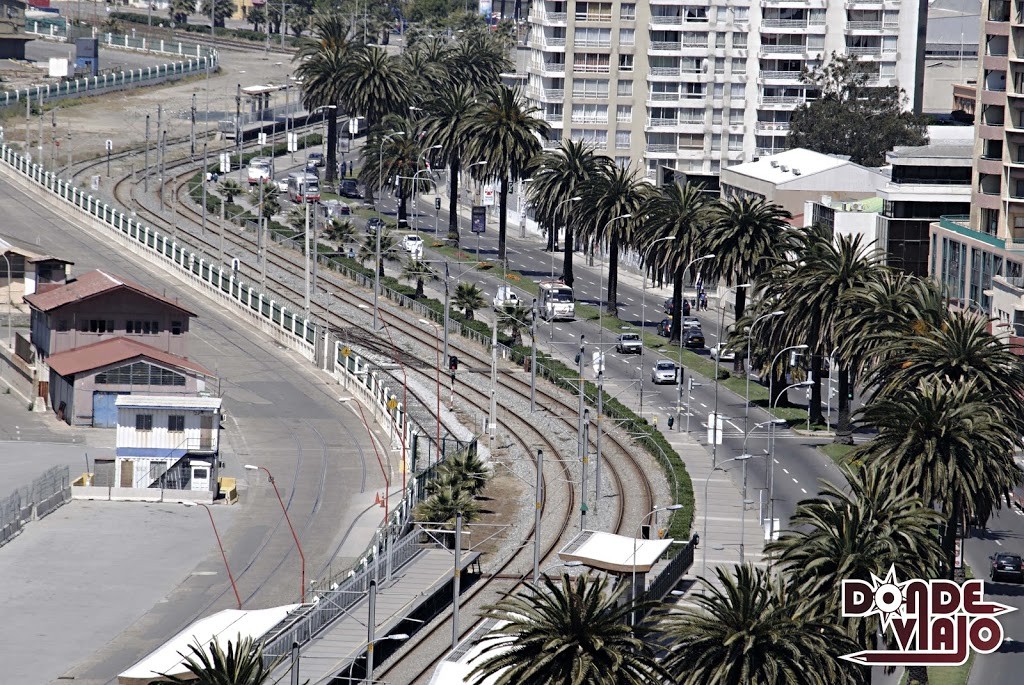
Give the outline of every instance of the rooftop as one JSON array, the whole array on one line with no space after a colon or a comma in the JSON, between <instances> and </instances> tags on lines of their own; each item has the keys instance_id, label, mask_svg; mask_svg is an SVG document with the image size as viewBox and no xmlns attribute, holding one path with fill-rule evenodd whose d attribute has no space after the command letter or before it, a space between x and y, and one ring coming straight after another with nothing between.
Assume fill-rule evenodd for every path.
<instances>
[{"instance_id":1,"label":"rooftop","mask_svg":"<svg viewBox=\"0 0 1024 685\"><path fill-rule=\"evenodd\" d=\"M222 404L222 398L216 397L188 396L130 395L118 395L115 400L117 408L160 409L211 410L216 411L220 409Z\"/></svg>"},{"instance_id":2,"label":"rooftop","mask_svg":"<svg viewBox=\"0 0 1024 685\"><path fill-rule=\"evenodd\" d=\"M201 365L186 358L168 353L130 338L116 337L53 355L47 359L48 366L61 376L68 376L121 362L142 358L146 358L167 366L190 370L204 376L213 376L213 373Z\"/></svg>"},{"instance_id":3,"label":"rooftop","mask_svg":"<svg viewBox=\"0 0 1024 685\"><path fill-rule=\"evenodd\" d=\"M25 256L30 264L43 261L58 261L67 264L73 264L73 262L48 255L35 251L37 246L6 236L0 236L0 252L5 252L12 251Z\"/></svg>"},{"instance_id":4,"label":"rooftop","mask_svg":"<svg viewBox=\"0 0 1024 685\"><path fill-rule=\"evenodd\" d=\"M193 317L197 315L176 301L134 282L112 276L100 270L96 270L83 274L59 287L40 293L29 295L24 299L33 307L45 313L70 304L83 301L117 289L124 288L172 306Z\"/></svg>"},{"instance_id":5,"label":"rooftop","mask_svg":"<svg viewBox=\"0 0 1024 685\"><path fill-rule=\"evenodd\" d=\"M801 148L795 148L776 154L763 157L755 161L728 167L725 172L738 174L779 185L803 177L849 165L859 168L863 168L847 160Z\"/></svg>"},{"instance_id":6,"label":"rooftop","mask_svg":"<svg viewBox=\"0 0 1024 685\"><path fill-rule=\"evenodd\" d=\"M615 572L626 573L633 571L644 573L648 572L673 543L672 539L649 540L589 530L582 530L557 553L561 561L579 561L592 568Z\"/></svg>"}]
</instances>

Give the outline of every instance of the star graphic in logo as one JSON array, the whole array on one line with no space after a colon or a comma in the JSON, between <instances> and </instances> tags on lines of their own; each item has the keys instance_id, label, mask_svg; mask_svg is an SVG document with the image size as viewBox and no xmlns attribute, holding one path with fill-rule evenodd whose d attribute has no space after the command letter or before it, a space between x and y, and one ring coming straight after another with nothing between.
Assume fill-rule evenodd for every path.
<instances>
[{"instance_id":1,"label":"star graphic in logo","mask_svg":"<svg viewBox=\"0 0 1024 685\"><path fill-rule=\"evenodd\" d=\"M872 573L870 583L873 594L873 603L872 608L868 615L875 614L879 616L883 632L891 627L893 618L902 618L906 617L905 609L906 589L911 581L898 581L894 565L891 565L884 577L879 577Z\"/></svg>"}]
</instances>

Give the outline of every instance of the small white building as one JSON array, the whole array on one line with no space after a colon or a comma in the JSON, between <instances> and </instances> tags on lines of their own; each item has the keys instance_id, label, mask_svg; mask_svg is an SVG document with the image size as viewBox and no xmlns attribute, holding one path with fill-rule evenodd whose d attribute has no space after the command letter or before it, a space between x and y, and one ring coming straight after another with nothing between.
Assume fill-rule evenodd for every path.
<instances>
[{"instance_id":1,"label":"small white building","mask_svg":"<svg viewBox=\"0 0 1024 685\"><path fill-rule=\"evenodd\" d=\"M222 399L214 397L121 395L116 398L117 411L115 485L124 488L159 488L208 492L215 489L219 444Z\"/></svg>"},{"instance_id":2,"label":"small white building","mask_svg":"<svg viewBox=\"0 0 1024 685\"><path fill-rule=\"evenodd\" d=\"M864 247L882 250L885 246L879 242L878 217L883 205L882 199L876 197L850 202L837 201L832 196L824 195L818 201L806 201L803 214L803 226L810 226L817 224L830 228L834 237L860 235Z\"/></svg>"}]
</instances>

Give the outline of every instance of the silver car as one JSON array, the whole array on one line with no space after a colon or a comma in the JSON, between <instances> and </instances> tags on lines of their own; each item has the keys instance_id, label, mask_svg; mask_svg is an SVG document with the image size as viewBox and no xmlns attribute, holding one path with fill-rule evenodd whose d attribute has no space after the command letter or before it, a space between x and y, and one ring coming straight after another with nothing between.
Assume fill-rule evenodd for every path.
<instances>
[{"instance_id":1,"label":"silver car","mask_svg":"<svg viewBox=\"0 0 1024 685\"><path fill-rule=\"evenodd\" d=\"M676 364L670 361L664 360L656 362L652 370L652 382L655 384L661 384L665 383L674 384L678 382L678 368Z\"/></svg>"}]
</instances>

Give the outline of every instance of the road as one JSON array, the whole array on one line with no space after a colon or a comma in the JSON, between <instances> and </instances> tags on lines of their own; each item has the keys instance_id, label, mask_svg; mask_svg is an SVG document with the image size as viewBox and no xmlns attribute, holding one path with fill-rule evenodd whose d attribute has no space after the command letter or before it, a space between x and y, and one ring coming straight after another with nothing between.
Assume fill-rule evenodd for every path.
<instances>
[{"instance_id":1,"label":"road","mask_svg":"<svg viewBox=\"0 0 1024 685\"><path fill-rule=\"evenodd\" d=\"M219 375L226 413L225 475L241 477L242 512L224 538L246 607L261 608L294 601L299 593L299 558L276 499L263 474L257 478L241 468L243 463L263 464L274 473L307 555L307 578L317 578L336 553L341 566L360 555L368 542L368 532L379 519L373 499L382 483L365 430L357 416L337 402L337 390L305 362L160 271L142 265L68 223L67 218L37 202L0 177L0 206L5 207L5 234L40 246L40 251L73 259L75 274L99 267L183 300L198 313L189 341L189 355ZM60 672L80 683L103 684L200 615L235 604L223 576L202 576L176 588L168 586L166 598L119 635L100 631L88 615L81 615L71 597L34 608L57 621L76 621L81 627L74 644L91 656L82 661L63 664ZM205 568L215 568L220 556L180 555L183 577L198 563ZM131 551L109 562L111 576L131 570ZM38 643L24 645L22 649L38 648Z\"/></svg>"}]
</instances>

